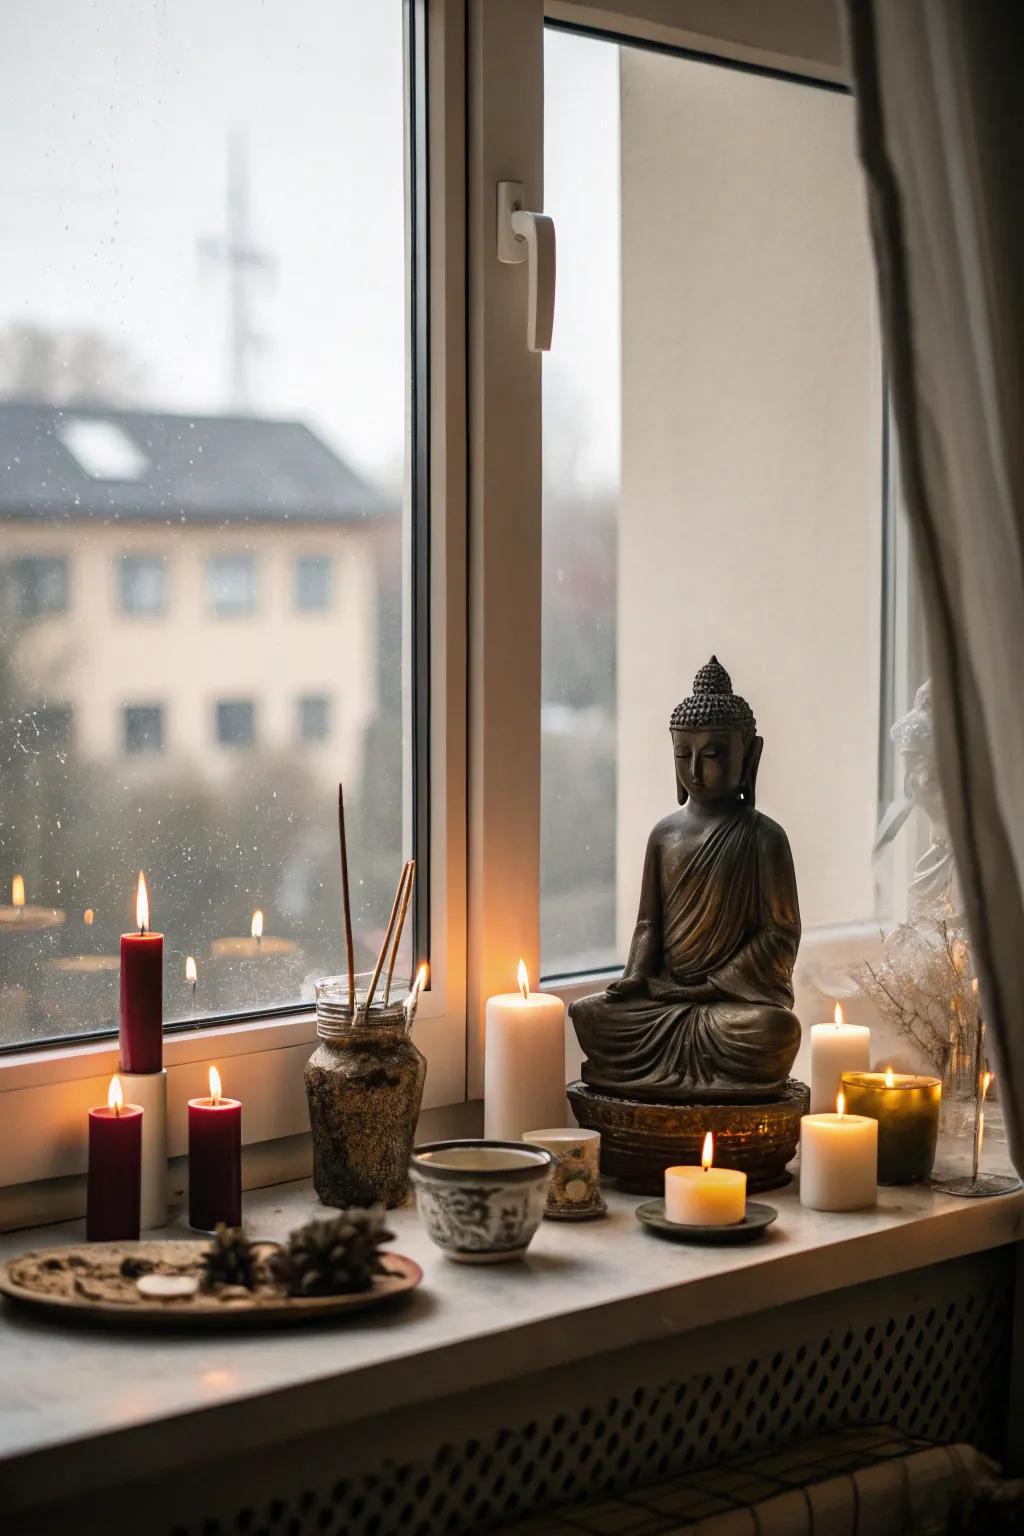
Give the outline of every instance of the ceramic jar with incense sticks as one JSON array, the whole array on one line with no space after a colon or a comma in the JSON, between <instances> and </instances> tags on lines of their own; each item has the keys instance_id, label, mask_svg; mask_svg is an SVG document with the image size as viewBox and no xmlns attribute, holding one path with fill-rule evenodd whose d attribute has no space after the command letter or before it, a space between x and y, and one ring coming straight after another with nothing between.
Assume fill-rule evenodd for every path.
<instances>
[{"instance_id":1,"label":"ceramic jar with incense sticks","mask_svg":"<svg viewBox=\"0 0 1024 1536\"><path fill-rule=\"evenodd\" d=\"M347 975L325 978L316 983L317 1045L304 1073L312 1134L315 1190L322 1203L337 1207L364 1206L379 1202L391 1208L402 1203L409 1191L408 1168L425 1081L426 1061L410 1037L419 989L397 1002L379 991L366 1002L372 979L370 974L355 976L354 1005Z\"/></svg>"}]
</instances>

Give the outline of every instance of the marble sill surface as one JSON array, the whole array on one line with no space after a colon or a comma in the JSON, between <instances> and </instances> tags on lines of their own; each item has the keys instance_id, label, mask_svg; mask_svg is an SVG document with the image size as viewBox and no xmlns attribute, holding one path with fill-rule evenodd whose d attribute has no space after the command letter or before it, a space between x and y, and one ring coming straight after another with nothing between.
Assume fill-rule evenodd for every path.
<instances>
[{"instance_id":1,"label":"marble sill surface","mask_svg":"<svg viewBox=\"0 0 1024 1536\"><path fill-rule=\"evenodd\" d=\"M273 1333L170 1335L68 1327L5 1304L0 1315L0 1508L39 1497L39 1483L60 1476L63 1490L99 1488L129 1457L139 1476L186 1462L189 1442L212 1455L295 1436L650 1341L1024 1239L1024 1192L987 1200L961 1200L919 1187L881 1189L877 1208L834 1216L802 1209L794 1186L759 1197L777 1206L780 1218L760 1243L732 1248L676 1246L648 1234L635 1219L636 1198L608 1191L608 1218L587 1223L543 1222L525 1260L485 1267L455 1265L431 1245L412 1207L390 1213L395 1250L414 1257L426 1272L423 1285L405 1306L374 1316ZM264 1189L245 1196L245 1222L253 1236L277 1237L322 1211L307 1181ZM0 1257L84 1237L82 1222L5 1235L0 1241ZM194 1235L175 1225L155 1236Z\"/></svg>"}]
</instances>

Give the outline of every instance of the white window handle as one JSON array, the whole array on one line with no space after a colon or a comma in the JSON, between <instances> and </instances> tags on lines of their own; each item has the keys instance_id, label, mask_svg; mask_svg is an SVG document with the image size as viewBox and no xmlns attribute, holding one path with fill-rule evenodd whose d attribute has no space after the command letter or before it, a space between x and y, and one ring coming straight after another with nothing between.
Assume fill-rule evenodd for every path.
<instances>
[{"instance_id":1,"label":"white window handle","mask_svg":"<svg viewBox=\"0 0 1024 1536\"><path fill-rule=\"evenodd\" d=\"M500 262L512 264L528 261L528 294L527 347L534 352L550 351L554 314L556 250L554 225L551 217L522 209L523 187L519 182L503 181L497 184L497 255Z\"/></svg>"}]
</instances>

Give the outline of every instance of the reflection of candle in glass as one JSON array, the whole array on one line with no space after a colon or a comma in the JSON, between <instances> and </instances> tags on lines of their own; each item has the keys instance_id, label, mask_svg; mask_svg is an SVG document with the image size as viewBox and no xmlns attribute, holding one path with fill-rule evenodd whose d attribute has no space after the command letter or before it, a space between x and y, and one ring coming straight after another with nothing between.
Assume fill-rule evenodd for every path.
<instances>
[{"instance_id":1,"label":"reflection of candle in glass","mask_svg":"<svg viewBox=\"0 0 1024 1536\"><path fill-rule=\"evenodd\" d=\"M525 964L520 960L517 973L518 991L488 998L486 1005L485 1088L485 1137L490 1140L518 1140L526 1130L559 1125L566 1117L564 1003L557 996L531 992Z\"/></svg>"},{"instance_id":2,"label":"reflection of candle in glass","mask_svg":"<svg viewBox=\"0 0 1024 1536\"><path fill-rule=\"evenodd\" d=\"M140 869L137 886L136 915L139 932L122 935L120 944L121 966L120 1007L120 1059L122 1069L128 1073L160 1072L162 1065L162 1001L163 934L149 932L149 900L144 874Z\"/></svg>"},{"instance_id":3,"label":"reflection of candle in glass","mask_svg":"<svg viewBox=\"0 0 1024 1536\"><path fill-rule=\"evenodd\" d=\"M709 1130L704 1139L700 1167L689 1165L670 1167L665 1170L665 1214L668 1221L693 1226L710 1226L737 1224L745 1219L747 1173L738 1170L713 1167L713 1135Z\"/></svg>"},{"instance_id":4,"label":"reflection of candle in glass","mask_svg":"<svg viewBox=\"0 0 1024 1536\"><path fill-rule=\"evenodd\" d=\"M220 1075L215 1066L209 1068L209 1097L188 1099L189 1180L189 1225L200 1230L213 1231L220 1222L237 1227L241 1221L241 1101L223 1098Z\"/></svg>"},{"instance_id":5,"label":"reflection of candle in glass","mask_svg":"<svg viewBox=\"0 0 1024 1536\"><path fill-rule=\"evenodd\" d=\"M197 965L194 957L190 955L186 958L185 967L185 974L186 982L191 986L191 1017L195 1018L197 978Z\"/></svg>"},{"instance_id":6,"label":"reflection of candle in glass","mask_svg":"<svg viewBox=\"0 0 1024 1536\"><path fill-rule=\"evenodd\" d=\"M84 912L83 917L83 921L86 926L93 926L95 915L94 909L88 907Z\"/></svg>"},{"instance_id":7,"label":"reflection of candle in glass","mask_svg":"<svg viewBox=\"0 0 1024 1536\"><path fill-rule=\"evenodd\" d=\"M11 903L13 907L20 910L24 909L25 903L25 886L23 876L17 873L12 880L11 899Z\"/></svg>"},{"instance_id":8,"label":"reflection of candle in glass","mask_svg":"<svg viewBox=\"0 0 1024 1536\"><path fill-rule=\"evenodd\" d=\"M972 1177L976 1181L979 1175L980 1161L984 1131L984 1107L988 1092L993 1080L993 1075L989 1070L982 1073L975 1131L973 1158L973 1170Z\"/></svg>"},{"instance_id":9,"label":"reflection of candle in glass","mask_svg":"<svg viewBox=\"0 0 1024 1536\"><path fill-rule=\"evenodd\" d=\"M11 905L0 905L0 927L7 927L12 930L33 931L58 927L65 922L65 914L63 910L26 904L26 890L24 878L21 874L14 874L11 883Z\"/></svg>"},{"instance_id":10,"label":"reflection of candle in glass","mask_svg":"<svg viewBox=\"0 0 1024 1536\"><path fill-rule=\"evenodd\" d=\"M253 914L251 924L251 935L256 941L258 951L261 948L264 924L264 916L262 910L258 909Z\"/></svg>"}]
</instances>

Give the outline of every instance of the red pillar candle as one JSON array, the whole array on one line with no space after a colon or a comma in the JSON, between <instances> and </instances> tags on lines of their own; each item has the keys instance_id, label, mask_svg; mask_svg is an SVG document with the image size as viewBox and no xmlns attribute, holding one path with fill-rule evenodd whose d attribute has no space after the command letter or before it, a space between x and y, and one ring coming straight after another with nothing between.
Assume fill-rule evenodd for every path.
<instances>
[{"instance_id":1,"label":"red pillar candle","mask_svg":"<svg viewBox=\"0 0 1024 1536\"><path fill-rule=\"evenodd\" d=\"M143 1110L137 1105L124 1105L121 1085L116 1075L111 1081L107 1105L90 1109L86 1236L89 1241L136 1240L140 1232L141 1159Z\"/></svg>"},{"instance_id":2,"label":"red pillar candle","mask_svg":"<svg viewBox=\"0 0 1024 1536\"><path fill-rule=\"evenodd\" d=\"M216 1067L210 1067L210 1097L188 1100L189 1160L189 1224L194 1228L210 1232L221 1222L233 1227L241 1225L241 1101L222 1097L220 1079Z\"/></svg>"},{"instance_id":3,"label":"red pillar candle","mask_svg":"<svg viewBox=\"0 0 1024 1536\"><path fill-rule=\"evenodd\" d=\"M148 1073L161 1071L162 1065L162 1001L163 935L149 932L149 903L144 875L140 870L137 894L136 912L139 932L122 935L120 950L120 1066L127 1073Z\"/></svg>"}]
</instances>

